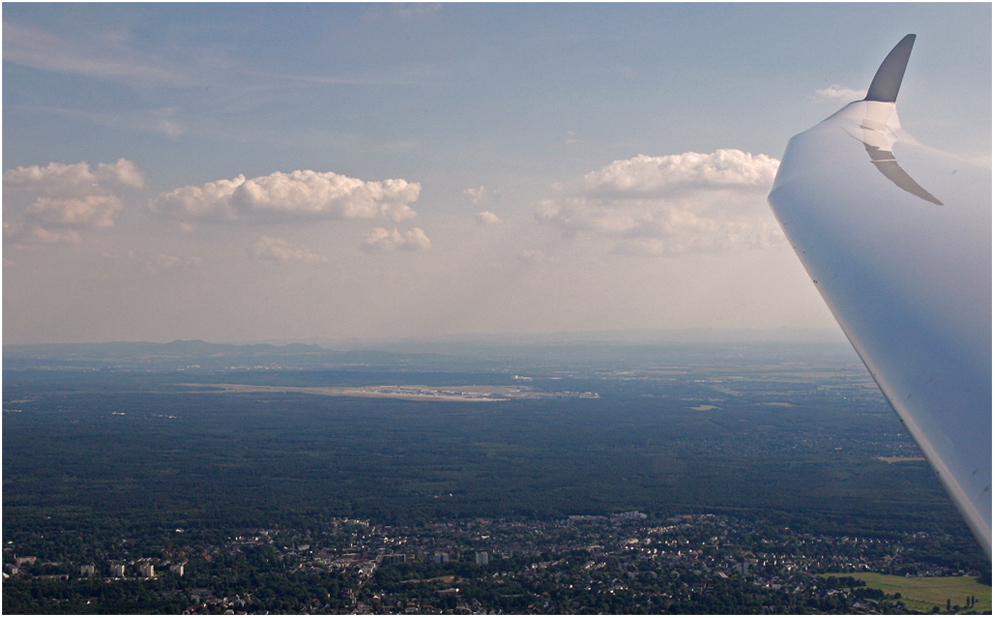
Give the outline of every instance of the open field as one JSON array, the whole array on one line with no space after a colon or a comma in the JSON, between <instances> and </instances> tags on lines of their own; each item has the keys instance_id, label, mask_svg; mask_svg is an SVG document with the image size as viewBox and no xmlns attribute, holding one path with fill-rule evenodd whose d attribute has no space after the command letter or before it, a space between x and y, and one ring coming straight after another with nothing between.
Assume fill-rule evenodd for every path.
<instances>
[{"instance_id":1,"label":"open field","mask_svg":"<svg viewBox=\"0 0 995 618\"><path fill-rule=\"evenodd\" d=\"M880 457L874 458L889 464L896 463L908 462L917 461L925 461L925 457Z\"/></svg>"},{"instance_id":2,"label":"open field","mask_svg":"<svg viewBox=\"0 0 995 618\"><path fill-rule=\"evenodd\" d=\"M322 396L382 398L416 401L483 402L507 401L514 399L533 399L567 397L578 397L584 399L598 398L598 394L591 392L548 392L534 391L526 387L493 385L430 386L420 385L388 385L333 387L305 387L250 385L221 383L219 384L189 384L189 386L217 388L226 393L298 393Z\"/></svg>"},{"instance_id":3,"label":"open field","mask_svg":"<svg viewBox=\"0 0 995 618\"><path fill-rule=\"evenodd\" d=\"M392 385L356 387L303 387L219 384L197 385L207 386L221 389L225 392L244 393L299 393L323 396L367 397L400 399L418 401L500 401L517 396L522 396L523 390L517 387L497 386L432 387L413 385L396 386Z\"/></svg>"},{"instance_id":4,"label":"open field","mask_svg":"<svg viewBox=\"0 0 995 618\"><path fill-rule=\"evenodd\" d=\"M909 610L928 612L934 607L940 607L941 611L945 611L948 598L952 607L959 605L963 612L968 597L974 596L977 602L969 610L975 613L990 614L992 610L992 591L991 587L980 584L974 578L966 576L956 577L907 577L874 573L832 573L824 575L840 577L850 576L867 582L867 587L879 589L888 594L901 593L901 599Z\"/></svg>"}]
</instances>

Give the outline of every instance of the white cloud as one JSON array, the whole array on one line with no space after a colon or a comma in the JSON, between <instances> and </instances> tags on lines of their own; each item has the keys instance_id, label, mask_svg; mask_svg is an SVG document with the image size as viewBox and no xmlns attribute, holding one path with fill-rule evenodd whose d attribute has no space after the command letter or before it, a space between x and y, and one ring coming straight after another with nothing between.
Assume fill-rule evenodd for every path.
<instances>
[{"instance_id":1,"label":"white cloud","mask_svg":"<svg viewBox=\"0 0 995 618\"><path fill-rule=\"evenodd\" d=\"M177 138L185 132L183 124L175 118L178 110L173 107L149 111L142 111L131 114L132 117L127 119L127 123L135 128L155 133L159 133L173 139ZM120 118L120 113L114 115ZM119 118L117 122L122 122Z\"/></svg>"},{"instance_id":2,"label":"white cloud","mask_svg":"<svg viewBox=\"0 0 995 618\"><path fill-rule=\"evenodd\" d=\"M43 168L36 165L25 167L20 166L3 172L3 189L5 193L9 191L33 191L49 195L73 195L78 196L80 191L95 188L105 190L101 185L122 185L140 189L144 183L144 173L132 162L122 158L113 164L99 163L94 171L88 163L65 164L53 162Z\"/></svg>"},{"instance_id":3,"label":"white cloud","mask_svg":"<svg viewBox=\"0 0 995 618\"><path fill-rule=\"evenodd\" d=\"M481 203L486 198L487 194L486 188L483 186L476 188L468 188L463 191L464 195L468 196L472 204L477 205Z\"/></svg>"},{"instance_id":4,"label":"white cloud","mask_svg":"<svg viewBox=\"0 0 995 618\"><path fill-rule=\"evenodd\" d=\"M523 249L518 255L519 259L530 264L536 264L544 261L546 258L545 254L539 250Z\"/></svg>"},{"instance_id":5,"label":"white cloud","mask_svg":"<svg viewBox=\"0 0 995 618\"><path fill-rule=\"evenodd\" d=\"M390 251L397 249L414 251L419 250L428 250L431 246L431 241L421 228L416 227L409 231L402 233L396 228L389 232L386 228L375 228L365 235L364 248L373 251Z\"/></svg>"},{"instance_id":6,"label":"white cloud","mask_svg":"<svg viewBox=\"0 0 995 618\"><path fill-rule=\"evenodd\" d=\"M141 171L134 163L121 158L114 164L106 164L102 163L98 164L98 178L106 178L123 185L135 188L141 188L144 184L144 175Z\"/></svg>"},{"instance_id":7,"label":"white cloud","mask_svg":"<svg viewBox=\"0 0 995 618\"><path fill-rule=\"evenodd\" d=\"M250 255L256 259L264 261L283 262L328 262L326 257L307 250L294 247L285 240L264 235L259 238L250 250Z\"/></svg>"},{"instance_id":8,"label":"white cloud","mask_svg":"<svg viewBox=\"0 0 995 618\"><path fill-rule=\"evenodd\" d=\"M160 215L181 220L234 220L237 216L237 212L231 203L233 194L246 180L242 174L231 180L220 180L199 186L187 186L160 195L153 199L150 206L153 211Z\"/></svg>"},{"instance_id":9,"label":"white cloud","mask_svg":"<svg viewBox=\"0 0 995 618\"><path fill-rule=\"evenodd\" d=\"M40 227L35 227L31 233L31 240L41 243L48 244L62 243L71 244L78 244L83 240L77 231L59 232L53 232Z\"/></svg>"},{"instance_id":10,"label":"white cloud","mask_svg":"<svg viewBox=\"0 0 995 618\"><path fill-rule=\"evenodd\" d=\"M500 197L500 193L496 190L487 188L484 185L477 188L467 188L462 193L468 197L473 205L478 206L490 202L493 198Z\"/></svg>"},{"instance_id":11,"label":"white cloud","mask_svg":"<svg viewBox=\"0 0 995 618\"><path fill-rule=\"evenodd\" d=\"M421 185L400 179L365 181L329 172L320 173L308 170L300 170L289 173L275 172L267 176L248 179L241 175L229 180L220 180L199 186L188 186L158 195L149 205L156 214L184 221L220 221L318 219L359 219L388 218L397 222L417 215L408 205L418 199Z\"/></svg>"},{"instance_id":12,"label":"white cloud","mask_svg":"<svg viewBox=\"0 0 995 618\"><path fill-rule=\"evenodd\" d=\"M476 216L478 222L485 225L492 225L496 224L501 223L501 219L495 214L489 211L480 211Z\"/></svg>"},{"instance_id":13,"label":"white cloud","mask_svg":"<svg viewBox=\"0 0 995 618\"><path fill-rule=\"evenodd\" d=\"M599 170L591 172L564 187L560 196L540 202L535 215L540 221L557 226L568 236L584 233L618 239L617 253L636 255L660 255L767 246L783 236L766 206L765 198L780 162L765 155L755 155L737 150L719 150L711 154L689 153L655 157L640 155L631 159L616 161Z\"/></svg>"},{"instance_id":14,"label":"white cloud","mask_svg":"<svg viewBox=\"0 0 995 618\"><path fill-rule=\"evenodd\" d=\"M820 97L826 99L837 100L854 101L863 99L866 95L866 91L848 88L835 84L827 88L818 90L815 93Z\"/></svg>"},{"instance_id":15,"label":"white cloud","mask_svg":"<svg viewBox=\"0 0 995 618\"><path fill-rule=\"evenodd\" d=\"M73 228L103 228L114 227L113 216L124 207L119 198L113 195L89 195L82 198L38 198L25 212L27 220L44 227Z\"/></svg>"},{"instance_id":16,"label":"white cloud","mask_svg":"<svg viewBox=\"0 0 995 618\"><path fill-rule=\"evenodd\" d=\"M599 170L587 174L576 184L582 192L618 197L652 196L661 197L674 194L684 189L747 188L757 187L770 188L779 161L762 154L756 155L733 149L722 149L710 154L687 152L682 154L652 157L641 154L631 159L616 161Z\"/></svg>"},{"instance_id":17,"label":"white cloud","mask_svg":"<svg viewBox=\"0 0 995 618\"><path fill-rule=\"evenodd\" d=\"M80 32L80 38L66 37L5 20L3 24L3 57L5 61L37 69L145 84L162 83L177 86L189 85L189 81L181 72L162 65L161 60L148 56L144 57L128 47L127 37L109 36L85 32Z\"/></svg>"},{"instance_id":18,"label":"white cloud","mask_svg":"<svg viewBox=\"0 0 995 618\"><path fill-rule=\"evenodd\" d=\"M65 242L79 243L81 239L79 232L94 229L114 227L114 218L125 207L115 191L119 187L140 188L144 185L144 174L134 163L123 158L114 163L99 163L94 169L86 162L71 164L53 162L45 166L21 166L5 171L3 175L5 230L15 242L38 242L42 243Z\"/></svg>"}]
</instances>

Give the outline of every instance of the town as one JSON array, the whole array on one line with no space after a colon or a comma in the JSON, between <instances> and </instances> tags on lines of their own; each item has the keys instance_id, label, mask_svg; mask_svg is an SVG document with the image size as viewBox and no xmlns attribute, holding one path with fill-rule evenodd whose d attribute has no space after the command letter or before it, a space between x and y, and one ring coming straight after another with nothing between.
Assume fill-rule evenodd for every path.
<instances>
[{"instance_id":1,"label":"town","mask_svg":"<svg viewBox=\"0 0 995 618\"><path fill-rule=\"evenodd\" d=\"M576 516L550 521L479 518L414 525L390 525L341 517L311 529L252 529L217 540L184 540L192 531L177 529L159 546L130 547L127 538L116 545L118 553L76 564L49 556L22 556L12 542L4 548L5 607L15 611L22 595L45 599L44 611L207 613L562 613L908 613L911 609L900 599L861 584L860 574L874 572L916 577L980 575L929 561L928 549L944 542L924 532L893 539L799 534L783 526L726 515L689 514L657 519L635 510L611 516ZM935 612L990 608L990 587L985 606L977 606L973 597L951 599Z\"/></svg>"}]
</instances>

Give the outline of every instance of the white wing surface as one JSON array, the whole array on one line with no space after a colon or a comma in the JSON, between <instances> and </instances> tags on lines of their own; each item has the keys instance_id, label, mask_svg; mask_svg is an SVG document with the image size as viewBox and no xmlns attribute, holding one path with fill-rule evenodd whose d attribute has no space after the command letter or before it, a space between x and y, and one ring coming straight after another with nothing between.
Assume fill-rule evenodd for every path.
<instances>
[{"instance_id":1,"label":"white wing surface","mask_svg":"<svg viewBox=\"0 0 995 618\"><path fill-rule=\"evenodd\" d=\"M864 100L853 102L822 122L790 140L768 200L800 260L863 361L991 558L992 399L991 294L992 272L992 169L921 145L900 127L894 106L915 37L909 34L893 49L879 69Z\"/></svg>"}]
</instances>

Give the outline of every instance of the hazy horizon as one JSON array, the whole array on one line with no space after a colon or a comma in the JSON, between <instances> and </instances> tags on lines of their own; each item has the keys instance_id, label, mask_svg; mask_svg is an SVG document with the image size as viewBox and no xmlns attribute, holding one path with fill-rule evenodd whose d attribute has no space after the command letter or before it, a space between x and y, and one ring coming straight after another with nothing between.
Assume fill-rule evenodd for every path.
<instances>
[{"instance_id":1,"label":"hazy horizon","mask_svg":"<svg viewBox=\"0 0 995 618\"><path fill-rule=\"evenodd\" d=\"M787 140L863 94L880 61L907 32L919 35L897 106L903 127L925 144L991 163L991 4L414 4L8 4L3 5L3 277L3 344L200 340L221 343L445 340L475 338L539 338L564 334L739 336L792 340L807 333L843 341L839 330L764 201Z\"/></svg>"},{"instance_id":2,"label":"hazy horizon","mask_svg":"<svg viewBox=\"0 0 995 618\"><path fill-rule=\"evenodd\" d=\"M556 331L537 333L462 333L427 336L359 338L355 337L325 338L252 339L228 341L215 341L202 338L162 340L111 340L68 342L43 341L23 344L3 342L3 346L40 346L122 344L145 344L164 345L172 343L201 342L210 344L243 346L262 345L285 346L298 344L316 345L330 349L367 348L376 346L437 345L491 345L524 346L540 344L606 343L611 344L639 344L700 343L704 344L777 343L849 344L844 333L837 327L823 329L637 329L597 331Z\"/></svg>"}]
</instances>

